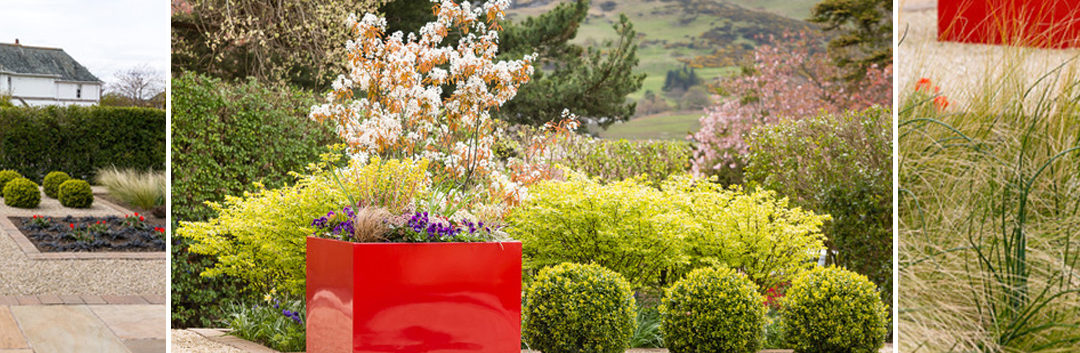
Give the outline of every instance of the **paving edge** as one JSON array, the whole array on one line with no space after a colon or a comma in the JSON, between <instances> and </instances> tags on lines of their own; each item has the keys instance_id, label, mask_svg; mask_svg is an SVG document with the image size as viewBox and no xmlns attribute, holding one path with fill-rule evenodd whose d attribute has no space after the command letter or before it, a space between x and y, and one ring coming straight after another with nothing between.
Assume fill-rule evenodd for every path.
<instances>
[{"instance_id":1,"label":"paving edge","mask_svg":"<svg viewBox=\"0 0 1080 353\"><path fill-rule=\"evenodd\" d=\"M187 331L193 332L211 341L229 346L240 350L246 353L281 353L260 344L227 334L231 330L222 328L188 328ZM669 350L656 348L634 349L627 349L626 353L667 353ZM761 350L757 353L791 353L795 351L789 349L768 349ZM896 352L892 348L891 344L887 343L881 350L885 352ZM522 350L521 353L541 353L538 351L526 350Z\"/></svg>"},{"instance_id":2,"label":"paving edge","mask_svg":"<svg viewBox=\"0 0 1080 353\"><path fill-rule=\"evenodd\" d=\"M187 329L213 342L226 345L248 353L282 353L274 350L260 344L227 334L231 330L227 329L209 329Z\"/></svg>"},{"instance_id":3,"label":"paving edge","mask_svg":"<svg viewBox=\"0 0 1080 353\"><path fill-rule=\"evenodd\" d=\"M29 259L34 260L74 260L97 259L116 259L139 260L163 260L167 259L167 255L165 251L157 252L50 252L44 253L39 251L33 244L15 225L7 216L0 216L0 231L7 233Z\"/></svg>"},{"instance_id":4,"label":"paving edge","mask_svg":"<svg viewBox=\"0 0 1080 353\"><path fill-rule=\"evenodd\" d=\"M44 305L163 305L166 303L164 295L31 295L29 296L0 296L0 306Z\"/></svg>"}]
</instances>

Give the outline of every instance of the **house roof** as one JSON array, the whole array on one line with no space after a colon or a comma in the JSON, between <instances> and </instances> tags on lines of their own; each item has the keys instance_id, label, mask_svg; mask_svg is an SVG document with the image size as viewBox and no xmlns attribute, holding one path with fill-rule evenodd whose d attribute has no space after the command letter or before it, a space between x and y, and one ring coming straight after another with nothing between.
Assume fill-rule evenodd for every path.
<instances>
[{"instance_id":1,"label":"house roof","mask_svg":"<svg viewBox=\"0 0 1080 353\"><path fill-rule=\"evenodd\" d=\"M61 49L27 46L16 44L0 43L0 71L4 71L21 74L53 75L63 80L74 81L100 82L100 80L92 74L82 65Z\"/></svg>"}]
</instances>

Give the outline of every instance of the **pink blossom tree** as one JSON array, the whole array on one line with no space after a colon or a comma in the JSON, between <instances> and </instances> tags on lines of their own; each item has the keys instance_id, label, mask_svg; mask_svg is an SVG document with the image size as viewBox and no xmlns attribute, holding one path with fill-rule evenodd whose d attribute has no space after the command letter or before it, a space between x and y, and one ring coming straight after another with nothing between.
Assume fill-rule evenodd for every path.
<instances>
[{"instance_id":1,"label":"pink blossom tree","mask_svg":"<svg viewBox=\"0 0 1080 353\"><path fill-rule=\"evenodd\" d=\"M692 173L704 176L718 175L722 183L741 183L741 170L745 162L744 157L748 152L744 138L754 127L783 119L799 119L825 112L835 113L852 109L862 109L875 105L888 106L891 101L892 68L871 66L865 79L851 84L840 79L841 72L828 57L820 40L806 32L795 34L789 34L778 40L773 38L768 45L763 45L754 50L754 64L745 70L746 74L721 82L720 87L726 96L716 98L715 105L706 109L704 116L700 118L701 129L688 137L697 143L692 161Z\"/></svg>"}]
</instances>

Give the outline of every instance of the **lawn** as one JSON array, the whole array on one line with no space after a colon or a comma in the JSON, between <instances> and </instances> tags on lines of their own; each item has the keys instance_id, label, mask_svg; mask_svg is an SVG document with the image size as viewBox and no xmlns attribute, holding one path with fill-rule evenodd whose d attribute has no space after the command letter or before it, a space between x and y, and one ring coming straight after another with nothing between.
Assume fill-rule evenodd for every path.
<instances>
[{"instance_id":1,"label":"lawn","mask_svg":"<svg viewBox=\"0 0 1080 353\"><path fill-rule=\"evenodd\" d=\"M636 118L626 122L614 124L600 134L602 138L613 139L623 138L633 140L658 139L665 140L682 140L690 133L699 129L699 119L702 115L701 111L691 110L693 111L670 112Z\"/></svg>"}]
</instances>

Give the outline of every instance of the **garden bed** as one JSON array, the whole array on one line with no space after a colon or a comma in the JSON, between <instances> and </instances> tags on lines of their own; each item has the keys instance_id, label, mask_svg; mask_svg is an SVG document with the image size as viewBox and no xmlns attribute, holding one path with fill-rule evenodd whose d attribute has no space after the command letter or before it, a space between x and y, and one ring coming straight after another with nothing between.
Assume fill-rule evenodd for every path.
<instances>
[{"instance_id":1,"label":"garden bed","mask_svg":"<svg viewBox=\"0 0 1080 353\"><path fill-rule=\"evenodd\" d=\"M126 218L114 216L102 217L76 217L68 216L63 218L33 217L9 217L10 222L41 252L163 252L165 248L163 225L141 220L136 216ZM46 219L46 221L35 221L40 219Z\"/></svg>"}]
</instances>

